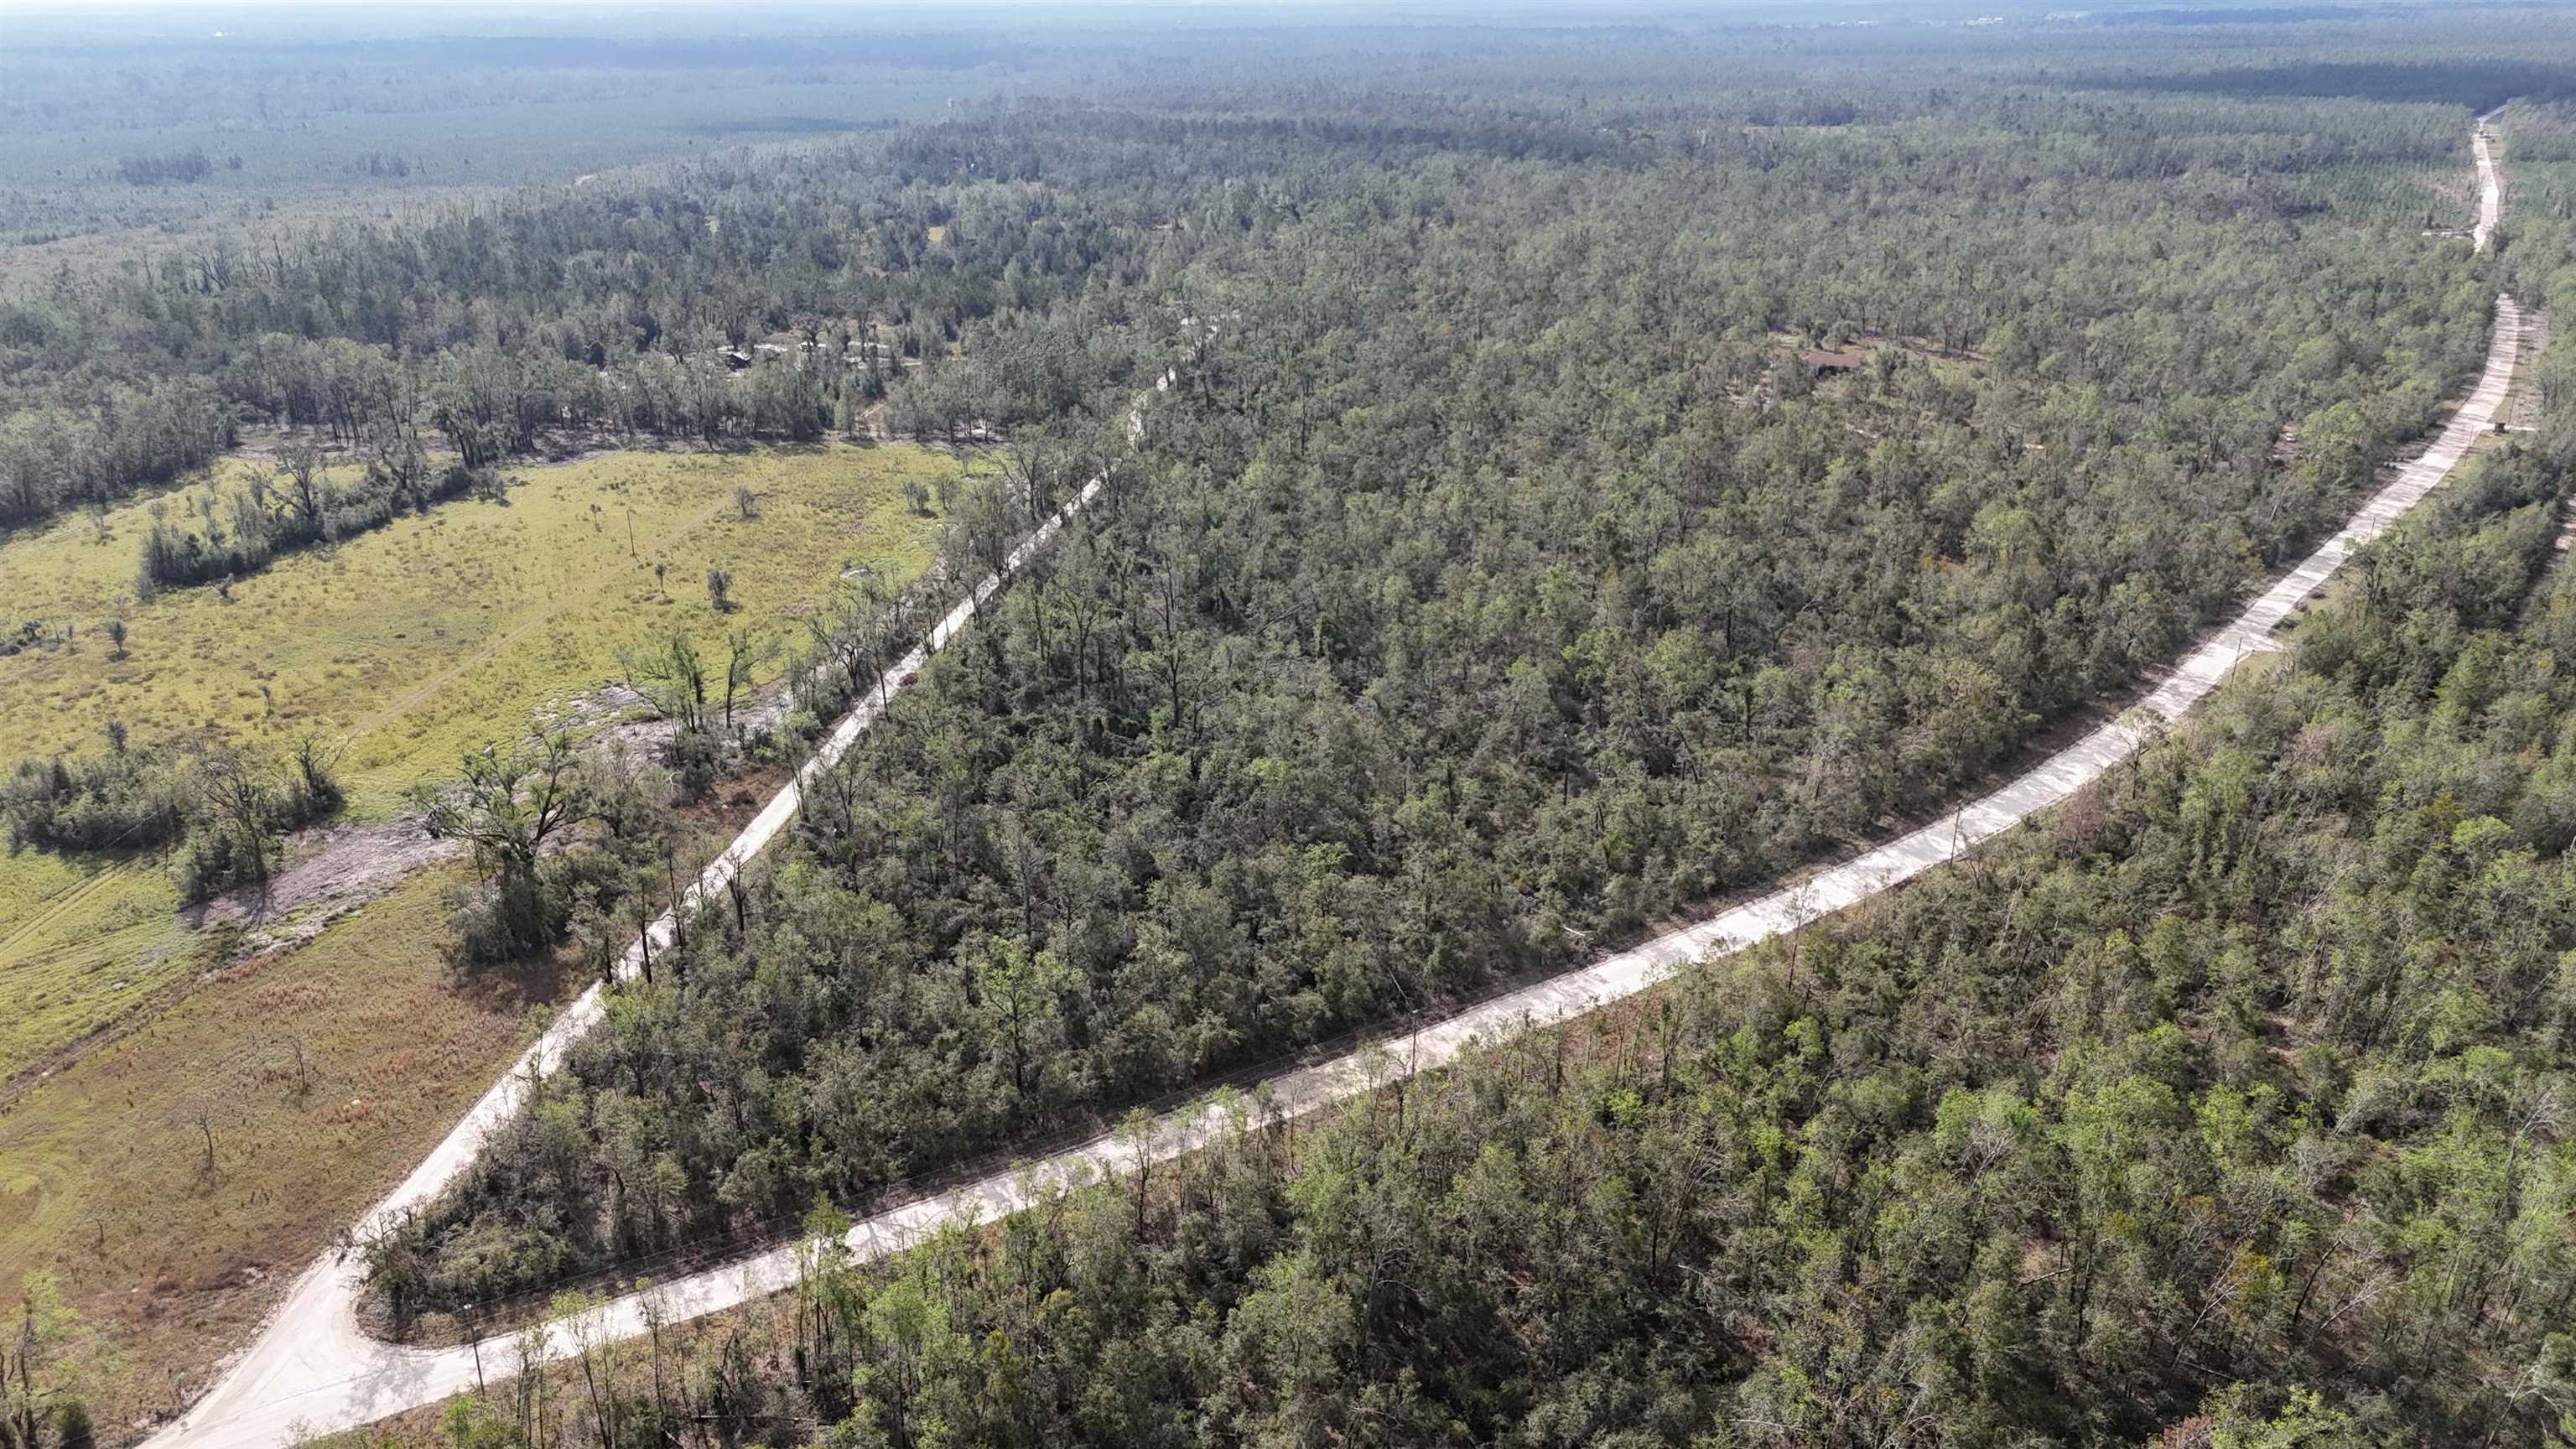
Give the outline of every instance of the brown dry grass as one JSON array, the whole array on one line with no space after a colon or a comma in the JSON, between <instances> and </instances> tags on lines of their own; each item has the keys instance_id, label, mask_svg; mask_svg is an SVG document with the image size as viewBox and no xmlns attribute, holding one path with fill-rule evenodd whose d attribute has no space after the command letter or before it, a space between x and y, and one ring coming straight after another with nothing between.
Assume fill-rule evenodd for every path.
<instances>
[{"instance_id":1,"label":"brown dry grass","mask_svg":"<svg viewBox=\"0 0 2576 1449\"><path fill-rule=\"evenodd\" d=\"M42 1266L56 1271L83 1319L78 1371L104 1436L119 1440L144 1411L169 1405L173 1370L199 1382L220 1353L244 1339L295 1272L445 1131L524 1036L528 1012L520 989L458 990L439 945L445 934L442 894L457 876L437 870L324 933L334 949L297 951L216 974L156 1019L33 1086L0 1116L0 1216L12 1225L0 1242L0 1283ZM549 972L533 989L551 995L560 983Z\"/></svg>"},{"instance_id":2,"label":"brown dry grass","mask_svg":"<svg viewBox=\"0 0 2576 1449\"><path fill-rule=\"evenodd\" d=\"M225 1353L245 1342L294 1275L433 1146L533 1032L539 1011L585 984L569 954L512 971L460 975L445 953L448 892L466 878L458 866L420 873L385 898L329 926L310 946L213 972L160 1016L36 1083L0 1112L0 1285L40 1267L57 1273L83 1319L76 1370L106 1442L126 1441L172 1403L172 1370L201 1386ZM720 848L776 786L775 772L753 772L688 812L700 854Z\"/></svg>"}]
</instances>

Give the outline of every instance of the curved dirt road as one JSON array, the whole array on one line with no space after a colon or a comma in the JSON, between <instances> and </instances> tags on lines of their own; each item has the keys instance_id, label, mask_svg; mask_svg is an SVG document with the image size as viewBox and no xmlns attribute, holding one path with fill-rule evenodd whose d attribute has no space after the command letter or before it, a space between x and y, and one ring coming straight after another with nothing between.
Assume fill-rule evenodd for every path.
<instances>
[{"instance_id":1,"label":"curved dirt road","mask_svg":"<svg viewBox=\"0 0 2576 1449\"><path fill-rule=\"evenodd\" d=\"M2136 752L2152 730L2182 716L2249 654L2278 648L2273 632L2353 554L2426 497L2491 426L2508 390L2521 333L2520 311L2510 297L2499 297L2489 353L2476 387L2424 452L2404 466L2340 531L2181 661L2138 706L1941 821L1772 893L1593 964L1502 996L1378 1046L1265 1082L1263 1121L1297 1118L1390 1079L1445 1065L1473 1040L1565 1020L1647 989L1687 962L1733 951L1812 922L1947 861L2068 796ZM362 1271L354 1255L320 1260L305 1271L257 1339L190 1411L146 1440L146 1449L276 1449L302 1434L347 1428L447 1397L517 1368L506 1348L429 1350L405 1348L368 1338L353 1316ZM1103 1138L862 1221L847 1236L862 1261L899 1252L944 1222L988 1223L1059 1187L1185 1153L1231 1126L1229 1111L1211 1104L1166 1115L1142 1144ZM604 1008L596 987L576 1002L367 1221L419 1204L464 1167L487 1128L517 1106L527 1073L550 1070L571 1038L597 1020ZM716 891L791 818L797 786L840 756L903 678L967 625L972 605L962 603L842 721L816 756L690 889L689 909ZM653 1290L665 1323L716 1312L793 1285L794 1245L788 1243L733 1265L677 1279ZM2502 190L2481 121L2473 144L2483 193L2475 246L2487 247ZM601 1326L617 1337L645 1333L644 1300L631 1294L604 1305ZM1102 485L1097 479L1010 556L1013 568L1046 542ZM549 1358L571 1356L571 1336L559 1326L548 1337ZM672 919L667 913L651 930L656 946L668 943ZM977 601L1001 586L999 575L978 585ZM631 975L641 943L619 967Z\"/></svg>"}]
</instances>

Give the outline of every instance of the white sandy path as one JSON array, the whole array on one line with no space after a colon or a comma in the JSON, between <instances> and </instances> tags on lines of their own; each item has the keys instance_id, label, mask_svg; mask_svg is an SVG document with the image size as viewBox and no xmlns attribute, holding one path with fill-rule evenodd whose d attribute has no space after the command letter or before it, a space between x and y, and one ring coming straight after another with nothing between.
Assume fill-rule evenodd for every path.
<instances>
[{"instance_id":1,"label":"white sandy path","mask_svg":"<svg viewBox=\"0 0 2576 1449\"><path fill-rule=\"evenodd\" d=\"M1947 818L1805 880L1593 964L1492 999L1392 1042L1267 1080L1260 1097L1268 1122L1300 1117L1388 1080L1448 1064L1471 1042L1564 1021L1641 992L1690 962L1735 951L1808 924L1944 863L2070 795L2134 754L2152 730L2178 718L2218 685L2245 655L2279 648L2273 632L2351 556L2425 498L2491 427L2511 379L2522 326L2517 304L2501 296L2481 379L2436 438L2335 535L2188 656L2136 707ZM305 1433L343 1429L451 1396L516 1367L507 1350L409 1349L369 1338L354 1318L362 1266L352 1254L318 1261L304 1273L258 1339L189 1412L148 1439L144 1449L274 1449ZM1227 1110L1213 1104L1166 1115L1142 1145L1102 1138L864 1220L848 1236L863 1261L898 1253L944 1223L987 1224L1068 1185L1184 1154L1233 1127ZM526 1072L550 1070L573 1035L597 1020L603 1009L596 989L578 1001L368 1221L422 1202L463 1168L488 1128L523 1098ZM789 1243L723 1268L678 1278L653 1290L666 1322L714 1313L793 1286L795 1245ZM827 766L880 711L878 701L969 622L972 609L963 603L842 722L798 781ZM782 791L691 891L690 904L712 896L794 813L794 789ZM2501 184L2482 132L2474 142L2483 195L2476 247L2485 249ZM601 1308L605 1331L621 1337L644 1333L644 1300L630 1293ZM1015 568L1101 487L1097 479L1010 557ZM550 1358L572 1354L570 1334L558 1326L546 1345ZM670 939L670 916L653 927L657 947ZM1000 587L998 576L978 586L978 600Z\"/></svg>"},{"instance_id":2,"label":"white sandy path","mask_svg":"<svg viewBox=\"0 0 2576 1449\"><path fill-rule=\"evenodd\" d=\"M2473 249L2478 252L2488 251L2494 231L2500 222L2504 188L2493 155L2488 123L2505 108L2499 106L2477 118L2473 126L2472 145L2480 181L2479 214L2472 233Z\"/></svg>"}]
</instances>

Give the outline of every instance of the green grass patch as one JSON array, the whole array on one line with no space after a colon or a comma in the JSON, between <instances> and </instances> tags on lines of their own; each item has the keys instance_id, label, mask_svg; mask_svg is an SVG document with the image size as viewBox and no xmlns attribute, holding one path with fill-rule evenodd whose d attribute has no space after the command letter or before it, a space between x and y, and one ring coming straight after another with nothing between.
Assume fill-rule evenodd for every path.
<instances>
[{"instance_id":1,"label":"green grass patch","mask_svg":"<svg viewBox=\"0 0 2576 1449\"><path fill-rule=\"evenodd\" d=\"M622 452L525 470L506 503L459 500L327 548L291 555L221 591L209 586L138 595L136 557L155 502L176 519L187 489L0 544L10 614L72 639L0 660L0 708L15 756L103 749L106 722L121 718L139 743L206 733L281 748L312 734L340 747L351 817L378 820L397 812L409 787L452 777L461 753L522 732L533 718L613 678L618 648L681 629L719 660L728 631L748 628L785 640L850 564L909 579L928 563L938 524L903 503L902 482L956 475L956 458L916 448L832 446L723 453ZM0 859L0 1080L117 1018L186 970L189 943L171 915L176 895L156 861L76 861L22 851ZM710 567L731 570L734 612L718 614L705 583ZM100 624L112 616L128 622L122 658ZM736 501L742 487L756 496L748 519Z\"/></svg>"},{"instance_id":2,"label":"green grass patch","mask_svg":"<svg viewBox=\"0 0 2576 1449\"><path fill-rule=\"evenodd\" d=\"M175 913L179 896L168 875L152 863L120 863L24 851L0 857L0 895L9 917L0 923L0 1042L0 1082L38 1065L49 1055L116 1021L174 983L191 956L191 944Z\"/></svg>"}]
</instances>

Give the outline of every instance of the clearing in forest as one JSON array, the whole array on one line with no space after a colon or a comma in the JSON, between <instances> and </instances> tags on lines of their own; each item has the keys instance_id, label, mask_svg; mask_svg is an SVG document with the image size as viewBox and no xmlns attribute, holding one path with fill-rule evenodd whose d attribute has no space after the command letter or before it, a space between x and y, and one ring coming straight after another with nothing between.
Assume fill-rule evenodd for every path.
<instances>
[{"instance_id":1,"label":"clearing in forest","mask_svg":"<svg viewBox=\"0 0 2576 1449\"><path fill-rule=\"evenodd\" d=\"M938 520L907 505L903 483L954 476L957 459L921 449L837 447L712 454L624 452L520 471L505 501L456 500L332 546L290 555L233 582L140 594L136 561L155 509L176 523L209 486L231 491L251 464L227 464L215 479L9 541L0 551L12 611L47 641L0 660L0 716L13 722L12 756L104 751L107 722L121 720L137 746L202 736L285 749L310 736L338 749L350 819L382 822L397 813L408 787L453 776L461 753L522 732L535 712L595 688L618 672L617 651L678 629L719 660L729 632L748 629L787 644L796 612L828 592L847 564L909 579L928 562ZM79 858L23 849L0 861L0 1080L14 1076L165 989L193 955L171 880L156 858ZM717 611L706 578L715 567L730 571L732 610ZM123 649L111 645L107 620L124 622Z\"/></svg>"}]
</instances>

